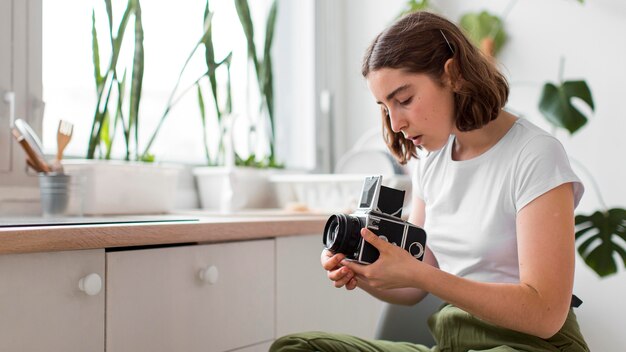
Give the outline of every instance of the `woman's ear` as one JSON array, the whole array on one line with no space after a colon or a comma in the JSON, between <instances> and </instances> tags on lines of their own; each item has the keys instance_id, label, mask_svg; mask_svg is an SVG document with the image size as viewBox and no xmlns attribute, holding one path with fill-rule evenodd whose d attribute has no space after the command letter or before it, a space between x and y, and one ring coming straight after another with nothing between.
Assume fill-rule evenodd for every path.
<instances>
[{"instance_id":1,"label":"woman's ear","mask_svg":"<svg viewBox=\"0 0 626 352\"><path fill-rule=\"evenodd\" d=\"M451 87L453 91L457 91L460 89L461 85L462 78L459 71L458 67L455 60L451 58L445 62L444 67L443 82Z\"/></svg>"}]
</instances>

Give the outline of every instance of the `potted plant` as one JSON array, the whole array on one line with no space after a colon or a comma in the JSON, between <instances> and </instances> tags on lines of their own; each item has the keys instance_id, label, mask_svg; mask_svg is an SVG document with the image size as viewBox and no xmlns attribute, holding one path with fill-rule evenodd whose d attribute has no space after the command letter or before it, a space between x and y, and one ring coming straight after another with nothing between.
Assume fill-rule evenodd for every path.
<instances>
[{"instance_id":1,"label":"potted plant","mask_svg":"<svg viewBox=\"0 0 626 352\"><path fill-rule=\"evenodd\" d=\"M179 167L146 163L139 153L139 143L138 138L140 107L144 70L144 56L142 15L140 0L129 0L116 27L111 1L105 1L108 29L108 40L100 43L96 23L96 10L92 11L92 41L94 74L97 98L86 158L88 160L72 160L64 162L64 168L69 173L81 175L83 181L84 213L88 215L102 214L163 213L171 210L174 203ZM124 160L112 160L112 148L121 132L125 146ZM120 62L121 53L128 47L133 47L132 63ZM99 48L105 43L110 45L110 56L104 61ZM131 39L133 46L123 45ZM107 66L102 66L101 62L108 62Z\"/></svg>"},{"instance_id":2,"label":"potted plant","mask_svg":"<svg viewBox=\"0 0 626 352\"><path fill-rule=\"evenodd\" d=\"M211 93L208 104L200 84L198 84L198 99L203 125L206 127L207 107L212 106L220 131L217 143L217 155L210 156L205 130L205 153L207 157L208 166L194 168L193 172L196 177L201 206L206 209L229 211L245 208L271 207L275 205L275 198L268 181L269 169L279 167L276 161L274 146L274 122L273 79L271 53L277 10L277 2L273 2L267 16L263 57L258 57L254 40L254 28L247 0L235 0L235 5L246 39L249 64L253 67L261 103L257 111L262 118L267 117L270 128L267 138L269 154L260 158L250 149L247 155L241 155L234 150L234 125L237 120L250 117L240 114L233 114L232 99L230 88L230 60L232 52L225 58L219 61L215 61L212 39L212 14L209 10L208 3L205 12L205 26L209 31L204 43L206 54L207 75ZM218 81L217 72L221 68L226 70L225 82L221 82L222 90ZM260 129L252 123L248 133L255 134Z\"/></svg>"}]
</instances>

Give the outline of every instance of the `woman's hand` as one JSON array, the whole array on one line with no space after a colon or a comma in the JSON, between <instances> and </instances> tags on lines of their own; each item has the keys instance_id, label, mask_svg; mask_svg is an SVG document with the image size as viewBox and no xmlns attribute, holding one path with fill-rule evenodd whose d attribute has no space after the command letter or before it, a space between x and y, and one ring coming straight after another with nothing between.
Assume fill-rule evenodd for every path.
<instances>
[{"instance_id":1,"label":"woman's hand","mask_svg":"<svg viewBox=\"0 0 626 352\"><path fill-rule=\"evenodd\" d=\"M321 263L323 268L327 271L327 275L330 280L334 282L334 287L339 288L344 287L348 290L353 290L357 285L357 281L353 272L347 267L341 264L345 257L345 255L340 253L335 254L324 248L321 255Z\"/></svg>"},{"instance_id":2,"label":"woman's hand","mask_svg":"<svg viewBox=\"0 0 626 352\"><path fill-rule=\"evenodd\" d=\"M382 290L407 287L415 287L415 276L411 274L416 271L411 268L416 268L423 263L417 260L405 250L378 237L367 228L361 229L361 235L365 240L376 248L380 252L380 256L374 263L367 265L362 265L357 263L344 260L340 262L344 267L349 269L356 274L358 281L362 281L369 286L379 290Z\"/></svg>"}]
</instances>

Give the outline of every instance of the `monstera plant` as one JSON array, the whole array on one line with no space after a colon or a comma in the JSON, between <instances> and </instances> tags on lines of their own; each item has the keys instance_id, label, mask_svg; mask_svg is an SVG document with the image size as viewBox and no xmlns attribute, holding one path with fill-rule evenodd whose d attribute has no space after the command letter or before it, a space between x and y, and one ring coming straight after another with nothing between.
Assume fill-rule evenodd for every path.
<instances>
[{"instance_id":1,"label":"monstera plant","mask_svg":"<svg viewBox=\"0 0 626 352\"><path fill-rule=\"evenodd\" d=\"M621 208L608 209L601 196L600 191L595 181L591 180L600 200L601 208L590 215L580 214L575 216L576 232L576 238L579 253L587 265L596 272L599 276L604 277L616 273L618 268L618 264L615 259L615 254L619 255L626 266L626 251L622 244L626 239L626 210ZM570 81L563 81L556 83L548 82L544 84L539 104L539 109L546 119L556 127L565 129L572 135L586 125L588 118L572 103L576 98L585 103L593 112L594 106L591 92L586 82L582 80ZM563 64L561 63L561 73Z\"/></svg>"}]
</instances>

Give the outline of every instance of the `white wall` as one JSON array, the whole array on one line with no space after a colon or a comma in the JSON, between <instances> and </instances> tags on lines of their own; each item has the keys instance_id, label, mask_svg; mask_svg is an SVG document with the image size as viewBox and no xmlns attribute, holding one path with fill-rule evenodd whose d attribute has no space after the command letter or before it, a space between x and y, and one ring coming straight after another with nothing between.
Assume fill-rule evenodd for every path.
<instances>
[{"instance_id":1,"label":"white wall","mask_svg":"<svg viewBox=\"0 0 626 352\"><path fill-rule=\"evenodd\" d=\"M590 86L597 109L586 126L572 137L563 132L556 133L573 159L578 161L591 171L609 207L626 207L626 187L622 184L626 176L626 165L623 154L626 149L626 108L623 103L625 94L626 70L623 64L626 53L626 6L623 2L608 0L588 0L582 5L573 0L526 0L517 2L506 20L505 28L509 35L509 40L499 57L511 85L510 108L550 131L550 127L538 112L537 105L541 87L545 81L557 81L560 57L565 56L564 79L585 79ZM381 2L374 0L347 0L342 3L345 7L344 34L345 50L341 64L344 72L345 99L337 109L346 119L345 141L344 148L348 148L364 131L380 126L378 110L360 75L360 63L364 50L376 34L392 21L405 2L398 0ZM626 305L621 302L626 290L625 270L612 277L600 280L578 257L575 292L585 302L577 311L581 327L593 351L620 351L626 343L620 317L626 316ZM447 17L456 21L464 12L486 9L495 14L501 14L509 2L500 0L462 1L435 1L434 5ZM587 187L586 193L578 209L582 213L590 213L600 208L598 198L589 178L578 166L573 165Z\"/></svg>"}]
</instances>

